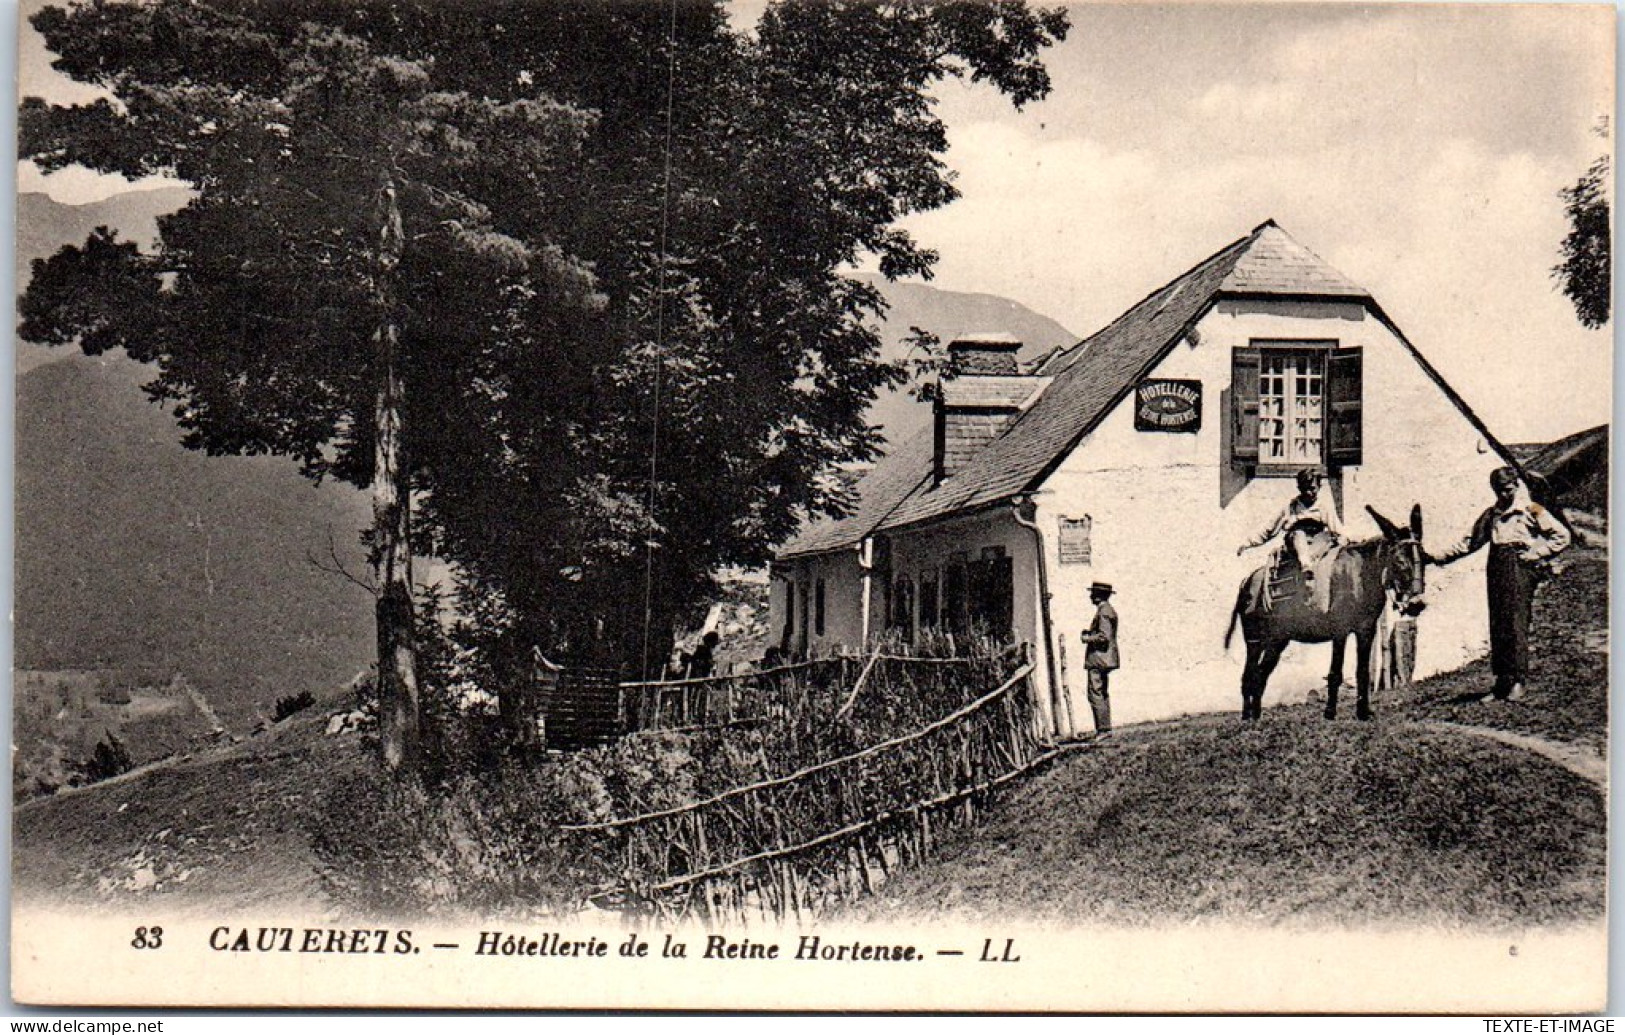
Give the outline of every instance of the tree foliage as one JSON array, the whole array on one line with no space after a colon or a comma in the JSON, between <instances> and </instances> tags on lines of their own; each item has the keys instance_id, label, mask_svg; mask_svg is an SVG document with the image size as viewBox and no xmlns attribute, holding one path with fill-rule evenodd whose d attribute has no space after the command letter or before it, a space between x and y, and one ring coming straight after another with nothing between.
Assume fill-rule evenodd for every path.
<instances>
[{"instance_id":1,"label":"tree foliage","mask_svg":"<svg viewBox=\"0 0 1625 1035\"><path fill-rule=\"evenodd\" d=\"M21 152L48 170L78 164L134 176L165 172L193 185L194 201L160 223L160 241L146 253L104 231L37 268L22 307L24 337L97 351L121 347L157 368L148 392L173 407L188 445L215 453L286 453L308 474L378 488L382 413L400 421L399 512L411 505L415 548L454 561L463 592L489 615L486 646L518 663L534 648L631 660L662 652L674 617L703 597L720 565L760 565L806 513L838 511L843 498L817 475L834 463L871 459L881 444L863 418L874 393L902 376L879 358L880 292L841 273L872 257L887 276L928 275L936 256L895 224L955 198L931 88L950 76L988 84L1021 106L1048 93L1041 52L1067 33L1066 14L1018 2L782 0L748 33L731 28L719 2L566 5L519 0L460 4L431 0L98 0L34 16L62 71L112 98L71 108L24 100ZM371 534L375 551L408 528L381 518Z\"/></svg>"},{"instance_id":2,"label":"tree foliage","mask_svg":"<svg viewBox=\"0 0 1625 1035\"><path fill-rule=\"evenodd\" d=\"M1588 328L1599 328L1608 322L1611 309L1611 157L1605 154L1596 160L1575 184L1560 191L1570 228L1561 245L1562 262L1554 267L1553 274L1573 304L1579 321Z\"/></svg>"}]
</instances>

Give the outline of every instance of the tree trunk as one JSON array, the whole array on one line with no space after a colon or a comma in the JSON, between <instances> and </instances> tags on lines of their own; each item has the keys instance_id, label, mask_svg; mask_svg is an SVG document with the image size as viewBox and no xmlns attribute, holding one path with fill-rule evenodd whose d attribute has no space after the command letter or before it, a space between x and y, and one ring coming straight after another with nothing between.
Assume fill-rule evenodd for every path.
<instances>
[{"instance_id":1,"label":"tree trunk","mask_svg":"<svg viewBox=\"0 0 1625 1035\"><path fill-rule=\"evenodd\" d=\"M415 667L414 613L411 582L410 491L402 432L405 387L396 362L400 335L396 277L405 241L395 184L387 178L380 192L381 227L375 295L380 320L376 338L378 374L372 490L374 529L373 556L377 592L376 615L379 715L383 762L390 772L409 770L416 766L419 740L419 693Z\"/></svg>"}]
</instances>

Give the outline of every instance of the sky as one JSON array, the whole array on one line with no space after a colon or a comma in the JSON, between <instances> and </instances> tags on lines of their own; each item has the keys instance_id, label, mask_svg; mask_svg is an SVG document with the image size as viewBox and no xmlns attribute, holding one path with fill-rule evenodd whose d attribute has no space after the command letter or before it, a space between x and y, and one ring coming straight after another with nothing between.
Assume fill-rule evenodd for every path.
<instances>
[{"instance_id":1,"label":"sky","mask_svg":"<svg viewBox=\"0 0 1625 1035\"><path fill-rule=\"evenodd\" d=\"M1545 440L1611 419L1612 330L1585 331L1549 275L1567 227L1558 193L1613 145L1594 131L1614 107L1612 7L1565 6L1180 5L1075 6L1071 34L1049 57L1053 94L1019 114L988 89L950 88L942 103L962 200L906 224L941 253L936 286L1005 294L1084 334L1093 332L1154 289L1270 218L1373 295L1504 441Z\"/></svg>"},{"instance_id":2,"label":"sky","mask_svg":"<svg viewBox=\"0 0 1625 1035\"><path fill-rule=\"evenodd\" d=\"M961 199L942 210L908 217L905 225L941 255L935 286L1014 298L1084 336L1102 326L1147 293L1270 218L1373 295L1504 442L1546 440L1611 419L1612 330L1585 331L1550 276L1566 226L1558 194L1613 144L1595 129L1614 110L1612 7L1589 5L1210 5L1182 3L1073 6L1070 36L1046 56L1055 88L1049 98L1018 112L991 89L950 83L939 92ZM88 201L130 186L122 180L70 173L44 178L20 164L19 190L46 190L61 201ZM21 79L54 99L70 99L31 28L23 27L20 52ZM742 21L760 4L752 0L737 8Z\"/></svg>"}]
</instances>

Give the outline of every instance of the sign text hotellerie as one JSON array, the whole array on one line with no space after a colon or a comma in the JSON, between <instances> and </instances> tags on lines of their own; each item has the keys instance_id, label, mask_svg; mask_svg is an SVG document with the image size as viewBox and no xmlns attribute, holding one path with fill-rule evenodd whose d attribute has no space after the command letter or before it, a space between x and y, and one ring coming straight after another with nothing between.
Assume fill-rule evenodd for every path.
<instances>
[{"instance_id":1,"label":"sign text hotellerie","mask_svg":"<svg viewBox=\"0 0 1625 1035\"><path fill-rule=\"evenodd\" d=\"M1158 379L1142 381L1136 386L1135 417L1135 430L1152 431L1194 432L1200 429L1201 411L1201 381L1191 380Z\"/></svg>"}]
</instances>

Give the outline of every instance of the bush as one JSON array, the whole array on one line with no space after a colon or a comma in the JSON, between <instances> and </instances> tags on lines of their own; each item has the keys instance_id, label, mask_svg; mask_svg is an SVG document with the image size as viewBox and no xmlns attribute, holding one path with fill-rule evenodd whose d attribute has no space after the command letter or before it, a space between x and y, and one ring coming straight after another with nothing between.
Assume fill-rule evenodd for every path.
<instances>
[{"instance_id":1,"label":"bush","mask_svg":"<svg viewBox=\"0 0 1625 1035\"><path fill-rule=\"evenodd\" d=\"M133 762L128 751L116 735L109 732L103 741L97 743L90 758L79 766L85 782L92 783L108 779L133 769Z\"/></svg>"},{"instance_id":2,"label":"bush","mask_svg":"<svg viewBox=\"0 0 1625 1035\"><path fill-rule=\"evenodd\" d=\"M312 707L315 703L314 695L307 690L300 693L279 698L274 704L273 722L280 722L299 712Z\"/></svg>"},{"instance_id":3,"label":"bush","mask_svg":"<svg viewBox=\"0 0 1625 1035\"><path fill-rule=\"evenodd\" d=\"M369 915L422 915L452 911L485 915L519 909L531 914L574 912L598 890L646 880L659 874L620 872L627 854L617 834L561 829L676 807L857 750L941 717L998 685L1016 663L1001 648L979 645L972 665L935 666L879 662L844 712L860 664L801 669L761 692L776 696L779 717L759 724L689 733L647 732L630 735L610 744L534 763L489 751L503 742L499 719L488 711L452 706L426 683L425 764L419 780L394 781L372 770L332 790L306 821L324 886L335 901ZM890 801L920 775L869 767L868 779L880 779L886 786L853 790L857 798ZM820 816L836 802L803 802ZM427 704L438 696L443 710L430 714Z\"/></svg>"}]
</instances>

